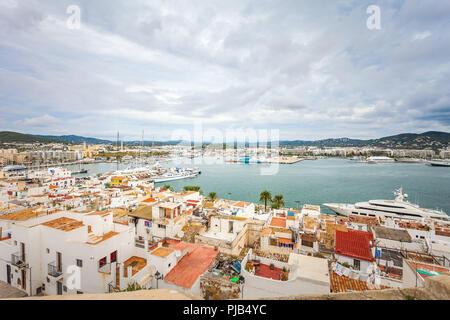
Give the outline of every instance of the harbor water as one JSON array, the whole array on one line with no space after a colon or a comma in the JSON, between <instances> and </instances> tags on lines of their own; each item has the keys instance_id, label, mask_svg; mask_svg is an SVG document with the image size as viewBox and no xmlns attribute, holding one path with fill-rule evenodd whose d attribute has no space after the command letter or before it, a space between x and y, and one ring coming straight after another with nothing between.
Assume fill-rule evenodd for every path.
<instances>
[{"instance_id":1,"label":"harbor water","mask_svg":"<svg viewBox=\"0 0 450 320\"><path fill-rule=\"evenodd\" d=\"M163 167L199 167L202 173L194 178L178 180L156 184L161 185L169 184L176 190L180 190L187 185L199 185L206 196L210 192L216 192L219 198L259 203L259 195L262 190L268 189L272 194L283 194L287 207L300 208L304 203L320 205L329 202L352 203L374 199L394 199L393 191L401 186L408 195L408 200L425 208L440 209L450 215L450 169L445 167L432 167L424 164L398 163L386 163L370 164L340 159L321 159L290 164L280 165L276 174L272 175L261 175L261 168L269 168L268 164L227 163L223 161L197 158L196 159L161 163ZM89 170L88 175L113 171L117 169L117 163L96 163L82 166ZM127 168L131 164L119 164L119 169ZM80 168L76 165L67 167L74 171ZM332 213L329 209L321 206L323 212Z\"/></svg>"}]
</instances>

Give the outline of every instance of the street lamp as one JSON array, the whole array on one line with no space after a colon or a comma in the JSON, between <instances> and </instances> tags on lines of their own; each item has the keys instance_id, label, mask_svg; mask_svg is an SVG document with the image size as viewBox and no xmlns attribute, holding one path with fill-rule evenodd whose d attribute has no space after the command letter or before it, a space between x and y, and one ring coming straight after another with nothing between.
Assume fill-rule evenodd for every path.
<instances>
[{"instance_id":1,"label":"street lamp","mask_svg":"<svg viewBox=\"0 0 450 320\"><path fill-rule=\"evenodd\" d=\"M241 294L241 299L243 299L244 291L243 291L244 289L245 279L241 274L239 277L239 281L241 285L241 290L242 296Z\"/></svg>"},{"instance_id":2,"label":"street lamp","mask_svg":"<svg viewBox=\"0 0 450 320\"><path fill-rule=\"evenodd\" d=\"M155 274L155 275L157 282L157 290L158 288L158 280L161 279L161 275L157 270Z\"/></svg>"}]
</instances>

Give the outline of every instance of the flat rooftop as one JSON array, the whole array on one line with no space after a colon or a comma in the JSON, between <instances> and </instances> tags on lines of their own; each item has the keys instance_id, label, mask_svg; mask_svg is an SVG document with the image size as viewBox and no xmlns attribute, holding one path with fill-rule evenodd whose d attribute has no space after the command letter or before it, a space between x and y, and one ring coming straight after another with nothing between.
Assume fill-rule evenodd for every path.
<instances>
[{"instance_id":1,"label":"flat rooftop","mask_svg":"<svg viewBox=\"0 0 450 320\"><path fill-rule=\"evenodd\" d=\"M94 245L96 245L113 237L116 235L120 234L119 233L114 231L111 231L101 236L94 236L96 235L89 236L90 241L87 241L87 244Z\"/></svg>"},{"instance_id":2,"label":"flat rooftop","mask_svg":"<svg viewBox=\"0 0 450 320\"><path fill-rule=\"evenodd\" d=\"M151 254L159 257L164 258L174 251L173 249L162 247L160 247L153 251Z\"/></svg>"},{"instance_id":3,"label":"flat rooftop","mask_svg":"<svg viewBox=\"0 0 450 320\"><path fill-rule=\"evenodd\" d=\"M132 276L133 276L138 272L144 268L147 264L147 263L146 259L140 257L134 256L132 256L124 262L124 277L128 277L128 267L131 266L132 268Z\"/></svg>"},{"instance_id":4,"label":"flat rooftop","mask_svg":"<svg viewBox=\"0 0 450 320\"><path fill-rule=\"evenodd\" d=\"M23 221L25 221L29 219L37 217L40 215L45 213L47 211L43 211L41 208L37 207L38 208L29 208L22 210L17 211L7 214L1 215L0 218L2 220Z\"/></svg>"},{"instance_id":5,"label":"flat rooftop","mask_svg":"<svg viewBox=\"0 0 450 320\"><path fill-rule=\"evenodd\" d=\"M61 217L41 224L42 225L52 228L60 230L65 232L74 230L83 226L84 226L83 222L81 221L70 218L65 217Z\"/></svg>"},{"instance_id":6,"label":"flat rooftop","mask_svg":"<svg viewBox=\"0 0 450 320\"><path fill-rule=\"evenodd\" d=\"M309 256L301 254L291 253L289 256L288 264L296 268L297 272L296 276L299 277L317 280L322 282L329 283L330 281L328 264L328 260L326 259Z\"/></svg>"},{"instance_id":7,"label":"flat rooftop","mask_svg":"<svg viewBox=\"0 0 450 320\"><path fill-rule=\"evenodd\" d=\"M377 238L385 239L404 242L410 242L413 240L412 239L408 232L405 230L396 229L378 226L376 226L373 228L376 239Z\"/></svg>"},{"instance_id":8,"label":"flat rooftop","mask_svg":"<svg viewBox=\"0 0 450 320\"><path fill-rule=\"evenodd\" d=\"M216 232L209 230L209 231L202 234L200 235L202 236L210 238L217 239L229 242L231 242L235 239L237 235L234 233Z\"/></svg>"},{"instance_id":9,"label":"flat rooftop","mask_svg":"<svg viewBox=\"0 0 450 320\"><path fill-rule=\"evenodd\" d=\"M174 209L182 205L182 203L166 202L159 205L160 208L170 209Z\"/></svg>"}]
</instances>

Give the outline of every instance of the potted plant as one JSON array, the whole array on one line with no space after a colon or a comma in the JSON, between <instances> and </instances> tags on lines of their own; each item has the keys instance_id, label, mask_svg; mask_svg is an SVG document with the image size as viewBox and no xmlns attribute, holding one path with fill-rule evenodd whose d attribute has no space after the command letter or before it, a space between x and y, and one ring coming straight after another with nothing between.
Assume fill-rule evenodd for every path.
<instances>
[{"instance_id":1,"label":"potted plant","mask_svg":"<svg viewBox=\"0 0 450 320\"><path fill-rule=\"evenodd\" d=\"M274 264L272 262L269 267L271 269L269 270L274 270L275 268Z\"/></svg>"}]
</instances>

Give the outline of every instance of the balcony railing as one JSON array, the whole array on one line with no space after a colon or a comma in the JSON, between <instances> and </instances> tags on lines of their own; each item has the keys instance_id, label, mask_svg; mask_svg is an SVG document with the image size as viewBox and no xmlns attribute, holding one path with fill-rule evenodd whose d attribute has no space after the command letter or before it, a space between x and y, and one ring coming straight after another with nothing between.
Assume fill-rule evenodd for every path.
<instances>
[{"instance_id":1,"label":"balcony railing","mask_svg":"<svg viewBox=\"0 0 450 320\"><path fill-rule=\"evenodd\" d=\"M60 277L62 274L62 268L58 268L58 267L56 263L57 262L53 262L48 264L48 275L52 276L56 278Z\"/></svg>"},{"instance_id":2,"label":"balcony railing","mask_svg":"<svg viewBox=\"0 0 450 320\"><path fill-rule=\"evenodd\" d=\"M100 266L99 265L98 272L109 274L111 274L111 263L107 263L105 264L104 264Z\"/></svg>"},{"instance_id":3,"label":"balcony railing","mask_svg":"<svg viewBox=\"0 0 450 320\"><path fill-rule=\"evenodd\" d=\"M20 254L21 253L16 253L11 255L11 263L16 266L19 267L26 267L25 256Z\"/></svg>"},{"instance_id":4,"label":"balcony railing","mask_svg":"<svg viewBox=\"0 0 450 320\"><path fill-rule=\"evenodd\" d=\"M108 285L108 293L120 292L119 291L121 290L117 287L116 286L112 280Z\"/></svg>"},{"instance_id":5,"label":"balcony railing","mask_svg":"<svg viewBox=\"0 0 450 320\"><path fill-rule=\"evenodd\" d=\"M145 248L145 244L144 240L135 239L135 246L141 248Z\"/></svg>"}]
</instances>

